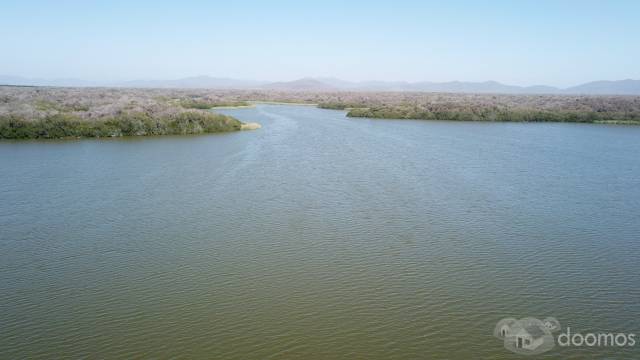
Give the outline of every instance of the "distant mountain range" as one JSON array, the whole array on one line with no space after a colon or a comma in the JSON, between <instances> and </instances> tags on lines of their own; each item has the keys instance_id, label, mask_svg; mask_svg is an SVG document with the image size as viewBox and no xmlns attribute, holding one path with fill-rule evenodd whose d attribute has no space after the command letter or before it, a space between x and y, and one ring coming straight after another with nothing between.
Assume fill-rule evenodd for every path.
<instances>
[{"instance_id":1,"label":"distant mountain range","mask_svg":"<svg viewBox=\"0 0 640 360\"><path fill-rule=\"evenodd\" d=\"M443 82L415 82L371 81L354 82L331 78L304 78L292 81L282 82L270 82L201 76L170 80L138 80L119 82L94 82L75 79L35 79L12 76L0 76L0 85L53 86L84 87L105 87L164 88L234 89L267 89L285 91L406 91L429 92L476 93L529 94L579 94L602 95L640 95L640 80L596 81L562 89L555 87L541 85L524 87L504 84L495 81L475 82L463 82L459 81Z\"/></svg>"},{"instance_id":2,"label":"distant mountain range","mask_svg":"<svg viewBox=\"0 0 640 360\"><path fill-rule=\"evenodd\" d=\"M627 95L640 95L640 80L599 81L591 82L564 89L550 86L540 85L523 87L523 86L506 85L495 81L475 82L463 82L459 81L445 82L395 82L375 81L353 82L330 78L304 78L296 81L263 85L263 87L279 89L298 90L303 86L307 89L320 90L345 90L368 91L406 91L429 92L474 93L532 94L572 94Z\"/></svg>"}]
</instances>

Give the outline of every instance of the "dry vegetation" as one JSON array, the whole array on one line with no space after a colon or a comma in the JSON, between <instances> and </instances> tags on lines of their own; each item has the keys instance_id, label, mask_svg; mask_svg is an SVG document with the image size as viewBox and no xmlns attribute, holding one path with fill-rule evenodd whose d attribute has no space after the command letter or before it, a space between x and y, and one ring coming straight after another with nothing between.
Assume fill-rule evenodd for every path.
<instances>
[{"instance_id":1,"label":"dry vegetation","mask_svg":"<svg viewBox=\"0 0 640 360\"><path fill-rule=\"evenodd\" d=\"M268 101L316 104L323 108L348 110L348 116L359 117L480 121L553 121L640 124L640 97L632 96L516 95L382 92L296 92L255 90L145 89L102 88L61 88L0 86L0 138L58 138L62 137L184 134L239 130L242 126L239 121L227 116L211 113L208 109L220 106L246 106L248 101Z\"/></svg>"},{"instance_id":2,"label":"dry vegetation","mask_svg":"<svg viewBox=\"0 0 640 360\"><path fill-rule=\"evenodd\" d=\"M0 138L46 138L163 135L172 134L196 134L240 130L242 123L234 118L201 110L216 106L219 99L179 91L91 88L5 87L0 87Z\"/></svg>"},{"instance_id":3,"label":"dry vegetation","mask_svg":"<svg viewBox=\"0 0 640 360\"><path fill-rule=\"evenodd\" d=\"M569 95L508 95L486 94L408 93L379 93L375 94L353 93L335 96L337 98L318 104L323 108L349 110L348 116L357 117L409 119L477 121L558 122L614 123L627 124L640 124L640 96L591 96Z\"/></svg>"}]
</instances>

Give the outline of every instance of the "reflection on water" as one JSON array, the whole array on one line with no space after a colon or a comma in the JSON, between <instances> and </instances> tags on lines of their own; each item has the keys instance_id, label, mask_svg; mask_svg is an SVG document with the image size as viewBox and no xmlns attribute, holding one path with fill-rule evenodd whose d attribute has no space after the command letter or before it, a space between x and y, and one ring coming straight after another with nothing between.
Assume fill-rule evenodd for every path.
<instances>
[{"instance_id":1,"label":"reflection on water","mask_svg":"<svg viewBox=\"0 0 640 360\"><path fill-rule=\"evenodd\" d=\"M100 357L314 358L431 359L514 358L492 334L497 321L506 317L554 317L577 331L638 331L640 276L637 271L640 198L640 127L563 124L509 124L349 119L341 112L307 107L262 105L252 109L224 110L244 121L259 121L264 127L256 131L206 136L100 140L0 143L0 352L5 358ZM636 348L556 348L537 358L639 357Z\"/></svg>"}]
</instances>

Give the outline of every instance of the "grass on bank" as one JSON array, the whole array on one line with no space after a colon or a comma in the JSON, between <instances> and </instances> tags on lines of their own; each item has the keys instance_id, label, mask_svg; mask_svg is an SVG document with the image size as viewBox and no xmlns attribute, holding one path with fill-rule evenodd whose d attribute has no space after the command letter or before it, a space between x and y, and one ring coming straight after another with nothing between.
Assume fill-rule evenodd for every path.
<instances>
[{"instance_id":1,"label":"grass on bank","mask_svg":"<svg viewBox=\"0 0 640 360\"><path fill-rule=\"evenodd\" d=\"M238 120L232 117L219 114L190 111L187 111L170 116L152 117L144 113L127 113L99 120L88 120L69 114L60 114L50 115L40 119L30 120L14 115L8 115L0 117L0 138L9 139L52 139L76 137L108 137L129 136L197 134L234 131L240 130L242 123Z\"/></svg>"}]
</instances>

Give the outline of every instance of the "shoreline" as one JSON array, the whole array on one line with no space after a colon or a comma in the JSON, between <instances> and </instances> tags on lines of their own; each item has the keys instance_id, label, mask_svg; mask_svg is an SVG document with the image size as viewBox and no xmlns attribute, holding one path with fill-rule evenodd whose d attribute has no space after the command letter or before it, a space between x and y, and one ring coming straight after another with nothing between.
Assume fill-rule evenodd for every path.
<instances>
[{"instance_id":1,"label":"shoreline","mask_svg":"<svg viewBox=\"0 0 640 360\"><path fill-rule=\"evenodd\" d=\"M255 108L255 104L250 104L248 105L240 105L232 106L234 105L225 106L227 105L219 106L214 106L206 110L212 111L218 109L234 109L251 108Z\"/></svg>"},{"instance_id":2,"label":"shoreline","mask_svg":"<svg viewBox=\"0 0 640 360\"><path fill-rule=\"evenodd\" d=\"M313 106L318 107L320 103L311 103L295 102L275 101L250 100L249 99L248 103L257 104L279 105L283 105L302 106Z\"/></svg>"}]
</instances>

